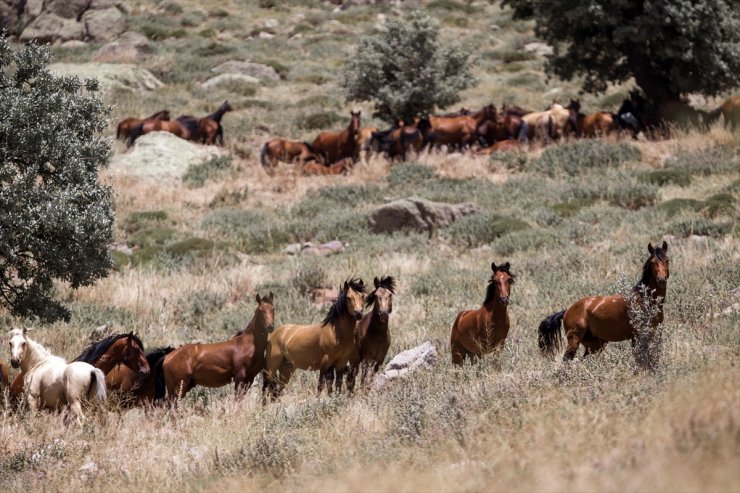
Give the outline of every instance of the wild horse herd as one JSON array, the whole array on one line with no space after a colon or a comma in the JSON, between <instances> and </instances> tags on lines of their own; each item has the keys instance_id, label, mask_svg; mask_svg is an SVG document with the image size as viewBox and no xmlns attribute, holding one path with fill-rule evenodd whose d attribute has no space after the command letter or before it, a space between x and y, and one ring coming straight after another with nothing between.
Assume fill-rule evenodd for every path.
<instances>
[{"instance_id":1,"label":"wild horse herd","mask_svg":"<svg viewBox=\"0 0 740 493\"><path fill-rule=\"evenodd\" d=\"M20 407L33 412L41 408L67 409L79 421L83 419L81 403L85 399L102 405L110 390L118 391L127 405L151 405L161 402L175 402L195 386L218 387L234 382L237 398L247 392L256 377L262 374L262 402L278 399L296 369L319 372L318 395L326 388L329 394L342 391L344 380L350 393L354 391L357 374L361 374L361 385L366 388L366 379L376 373L386 358L391 343L390 322L397 280L388 276L374 279L372 291L366 294L366 286L361 279L352 278L345 281L323 320L311 325L287 324L274 329L275 311L274 295L257 296L254 314L244 329L224 342L186 344L177 348L161 347L146 354L142 340L133 333L112 335L87 347L73 362L69 363L29 337L29 329L14 329L9 332L10 362L19 372L10 384L8 365L0 362L0 373L11 402L28 404ZM586 355L600 352L607 342L632 340L633 344L659 337L669 274L668 244L664 241L660 248L648 243L648 257L643 266L641 278L630 293L608 296L589 296L542 320L538 332L539 349L548 356L559 349L564 331L567 341L564 360L574 359L580 344L586 348ZM510 328L508 307L515 276L508 263L492 264L484 301L479 309L460 311L451 328L450 347L453 364L462 366L466 359L472 362L486 354L501 352ZM647 318L640 316L639 306L651 306Z\"/></svg>"},{"instance_id":2,"label":"wild horse herd","mask_svg":"<svg viewBox=\"0 0 740 493\"><path fill-rule=\"evenodd\" d=\"M498 110L492 103L476 111L461 108L458 112L418 117L410 121L400 120L387 130L361 126L361 112L351 112L349 125L343 131L322 131L311 143L274 137L263 145L260 152L260 163L270 173L279 162L298 163L303 174L345 174L359 161L363 152L367 160L374 154L382 154L391 160L405 160L412 153L417 154L425 150L445 148L450 151L470 149L481 155L514 150L534 141L544 144L569 138L586 138L625 133L634 137L640 132L659 133L662 127L650 104L636 92L631 92L629 99L624 100L616 113L601 111L589 114L581 113L581 102L573 99L566 107L556 102L544 111L529 111L517 106L505 104ZM130 146L141 135L154 131L168 131L182 138L206 144L224 143L221 117L232 109L227 100L216 112L202 118L184 115L171 122L169 113L166 109L144 119L126 118L118 124L117 137L126 140ZM676 120L705 130L722 115L726 126L740 129L740 97L729 98L713 111L690 110L689 114L680 115Z\"/></svg>"}]
</instances>

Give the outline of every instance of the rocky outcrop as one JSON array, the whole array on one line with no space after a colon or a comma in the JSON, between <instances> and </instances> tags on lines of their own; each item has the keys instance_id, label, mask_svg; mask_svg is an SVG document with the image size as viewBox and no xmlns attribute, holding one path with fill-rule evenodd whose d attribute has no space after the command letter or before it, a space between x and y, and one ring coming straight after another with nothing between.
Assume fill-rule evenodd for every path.
<instances>
[{"instance_id":1,"label":"rocky outcrop","mask_svg":"<svg viewBox=\"0 0 740 493\"><path fill-rule=\"evenodd\" d=\"M139 33L130 31L124 33L115 40L107 43L100 47L93 55L93 60L100 62L119 62L123 63L140 61L152 52L152 46L148 39L143 35Z\"/></svg>"},{"instance_id":2,"label":"rocky outcrop","mask_svg":"<svg viewBox=\"0 0 740 493\"><path fill-rule=\"evenodd\" d=\"M415 197L411 197L390 202L379 207L372 211L370 221L371 230L376 233L392 233L396 231L410 229L415 230L428 231L449 226L464 216L477 212L479 207L472 203L451 204L431 201L426 199Z\"/></svg>"},{"instance_id":3,"label":"rocky outcrop","mask_svg":"<svg viewBox=\"0 0 740 493\"><path fill-rule=\"evenodd\" d=\"M113 7L97 10L88 10L82 17L82 22L85 27L86 37L91 40L107 42L113 40L126 31L126 23L123 15L119 9Z\"/></svg>"},{"instance_id":4,"label":"rocky outcrop","mask_svg":"<svg viewBox=\"0 0 740 493\"><path fill-rule=\"evenodd\" d=\"M49 66L50 71L56 75L65 76L77 76L81 78L96 78L100 84L101 93L104 98L114 89L124 89L139 92L152 90L164 85L148 70L131 64L87 63L56 63Z\"/></svg>"},{"instance_id":5,"label":"rocky outcrop","mask_svg":"<svg viewBox=\"0 0 740 493\"><path fill-rule=\"evenodd\" d=\"M218 65L210 70L213 72L223 74L241 74L253 77L262 80L280 80L280 76L275 70L275 69L267 65L247 61L231 60Z\"/></svg>"}]
</instances>

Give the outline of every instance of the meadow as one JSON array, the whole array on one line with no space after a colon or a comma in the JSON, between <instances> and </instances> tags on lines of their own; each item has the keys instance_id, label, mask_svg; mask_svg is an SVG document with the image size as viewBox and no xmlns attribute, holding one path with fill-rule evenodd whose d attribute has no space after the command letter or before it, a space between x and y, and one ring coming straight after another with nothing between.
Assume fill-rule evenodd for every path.
<instances>
[{"instance_id":1,"label":"meadow","mask_svg":"<svg viewBox=\"0 0 740 493\"><path fill-rule=\"evenodd\" d=\"M81 426L67 426L61 415L17 413L0 398L0 491L95 491L132 489L175 491L740 491L740 376L737 365L740 348L740 227L740 137L716 125L707 133L681 130L661 141L603 139L572 142L503 155L424 154L408 163L391 164L379 156L357 165L347 177L304 177L284 163L270 176L258 164L258 148L270 135L307 139L323 128L342 128L351 108L363 108L363 125L384 126L370 117L370 106L345 103L334 82L342 61L360 36L382 27L378 15L397 16L396 8L358 7L336 12L323 2L173 1L134 0L130 3L129 26L150 38L153 50L140 62L166 84L148 93L112 93L111 136L118 119L167 107L174 113L207 114L227 98L236 110L223 118L228 155L191 167L182 179L141 177L104 169L101 178L115 190L116 243L133 248L130 255L114 250L115 270L93 286L75 290L58 283L56 292L72 311L72 321L45 325L0 314L4 326L33 324L36 339L66 358L76 357L97 325L139 333L148 347L227 339L246 324L254 309L254 294L276 293L276 324L318 322L328 309L311 298L314 288L335 288L349 276L394 275L399 283L391 321L391 355L430 340L440 353L436 367L374 391L316 399L317 374L297 371L280 402L262 407L258 387L236 401L231 387L192 390L177 408L123 409L116 395ZM671 260L660 366L653 372L637 368L629 342L610 344L602 354L566 364L537 352L537 326L542 319L585 295L624 292L638 281L648 244L666 239ZM537 108L578 95L577 83L545 79L542 57L521 50L534 39L531 23L512 20L509 12L483 2L426 1L426 8L441 21L445 38L459 40L475 54L478 84L460 95L467 108L506 101ZM448 331L458 311L481 305L492 263L510 262L516 276L509 308L512 325L502 356L459 368L451 366ZM368 224L370 210L390 200L412 196L453 203L473 201L481 211L433 233L372 234ZM275 67L281 81L204 90L199 83L211 76L210 68L224 61L246 58ZM289 256L283 250L292 242L338 240L347 244L344 251L327 257ZM600 96L581 96L586 110L614 109L630 89L619 85ZM52 48L58 61L88 61L97 47ZM267 19L278 19L270 38L259 37Z\"/></svg>"}]
</instances>

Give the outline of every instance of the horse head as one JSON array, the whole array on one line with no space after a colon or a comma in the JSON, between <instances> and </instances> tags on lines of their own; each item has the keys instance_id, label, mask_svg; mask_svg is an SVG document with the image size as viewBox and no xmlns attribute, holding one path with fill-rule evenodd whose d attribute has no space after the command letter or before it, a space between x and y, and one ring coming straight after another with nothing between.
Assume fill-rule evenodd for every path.
<instances>
[{"instance_id":1,"label":"horse head","mask_svg":"<svg viewBox=\"0 0 740 493\"><path fill-rule=\"evenodd\" d=\"M667 254L668 246L667 242L664 240L661 247L654 247L650 242L648 245L648 251L650 255L645 267L649 267L651 279L655 280L658 286L665 287L670 274L669 271L669 259Z\"/></svg>"},{"instance_id":2,"label":"horse head","mask_svg":"<svg viewBox=\"0 0 740 493\"><path fill-rule=\"evenodd\" d=\"M361 118L360 120L361 111L356 111L358 112L351 111L351 118L350 127L349 127L353 132L357 132L360 130L361 126Z\"/></svg>"},{"instance_id":3,"label":"horse head","mask_svg":"<svg viewBox=\"0 0 740 493\"><path fill-rule=\"evenodd\" d=\"M514 283L515 275L510 272L510 263L508 262L498 265L492 262L491 267L493 272L489 282L489 292L487 295L487 301L495 301L496 299L504 306L508 305L511 287Z\"/></svg>"},{"instance_id":4,"label":"horse head","mask_svg":"<svg viewBox=\"0 0 740 493\"><path fill-rule=\"evenodd\" d=\"M26 328L23 329L15 328L8 332L10 350L11 366L16 369L20 367L23 360L24 359L27 346L26 339L26 334L32 329Z\"/></svg>"},{"instance_id":5,"label":"horse head","mask_svg":"<svg viewBox=\"0 0 740 493\"><path fill-rule=\"evenodd\" d=\"M274 295L271 291L267 296L262 297L258 294L256 296L256 300L258 305L254 315L255 323L257 325L263 326L268 333L274 331L274 319L275 315L274 300Z\"/></svg>"},{"instance_id":6,"label":"horse head","mask_svg":"<svg viewBox=\"0 0 740 493\"><path fill-rule=\"evenodd\" d=\"M345 307L348 314L353 315L356 320L362 319L365 299L365 287L362 279L353 279L355 278L345 281L342 290L345 296Z\"/></svg>"},{"instance_id":7,"label":"horse head","mask_svg":"<svg viewBox=\"0 0 740 493\"><path fill-rule=\"evenodd\" d=\"M365 301L366 306L372 306L382 322L387 322L392 309L392 298L395 293L396 283L395 279L391 276L386 276L379 279L374 277L374 284L375 288L367 297Z\"/></svg>"},{"instance_id":8,"label":"horse head","mask_svg":"<svg viewBox=\"0 0 740 493\"><path fill-rule=\"evenodd\" d=\"M140 378L144 378L148 377L150 373L150 369L143 346L140 339L131 331L128 335L120 339L115 343L123 346L120 357L120 362L137 374Z\"/></svg>"}]
</instances>

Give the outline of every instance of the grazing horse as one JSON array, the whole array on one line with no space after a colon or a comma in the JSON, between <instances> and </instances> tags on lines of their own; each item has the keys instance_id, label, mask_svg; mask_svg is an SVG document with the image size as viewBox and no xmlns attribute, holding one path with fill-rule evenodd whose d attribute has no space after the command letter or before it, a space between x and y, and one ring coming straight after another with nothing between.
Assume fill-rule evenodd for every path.
<instances>
[{"instance_id":1,"label":"grazing horse","mask_svg":"<svg viewBox=\"0 0 740 493\"><path fill-rule=\"evenodd\" d=\"M260 161L263 167L267 169L274 169L279 161L290 163L298 162L303 163L316 160L316 156L309 143L279 138L273 138L263 145L260 152Z\"/></svg>"},{"instance_id":2,"label":"grazing horse","mask_svg":"<svg viewBox=\"0 0 740 493\"><path fill-rule=\"evenodd\" d=\"M271 292L266 298L256 294L257 307L252 318L245 328L228 341L208 344L186 344L169 353L164 359L162 366L167 393L171 399L184 397L186 393L197 385L208 387L221 387L234 381L237 398L247 391L254 379L264 368L264 352L268 337L274 326L274 297Z\"/></svg>"},{"instance_id":3,"label":"grazing horse","mask_svg":"<svg viewBox=\"0 0 740 493\"><path fill-rule=\"evenodd\" d=\"M165 397L165 387L164 383L161 386L162 390L161 395L155 395L155 383L157 380L164 382L162 373L162 362L165 356L175 349L171 347L160 347L147 353L145 357L150 369L150 373L144 378L139 380L138 385L133 388L130 394L135 398L129 403L141 405L154 402ZM106 376L106 382L110 381L114 382L121 381L132 381L137 378L136 373L126 365L116 365Z\"/></svg>"},{"instance_id":4,"label":"grazing horse","mask_svg":"<svg viewBox=\"0 0 740 493\"><path fill-rule=\"evenodd\" d=\"M351 119L347 128L340 132L328 131L321 132L310 146L325 165L329 165L346 158L356 159L359 154L357 140L356 136L361 127L360 111L357 112L351 111Z\"/></svg>"},{"instance_id":5,"label":"grazing horse","mask_svg":"<svg viewBox=\"0 0 740 493\"><path fill-rule=\"evenodd\" d=\"M657 314L649 320L652 336L663 321L663 303L665 299L669 271L668 244L664 241L661 247L654 248L652 244L648 244L649 256L643 267L642 277L635 286L631 295L626 297L620 295L584 297L573 304L567 309L553 314L543 320L539 327L539 348L545 354L552 354L560 348L561 338L560 333L564 329L567 340L567 348L562 360L573 360L581 343L586 347L585 355L600 352L606 343L631 339L635 345L636 332L633 323L633 311L631 307L634 302L643 302L643 296L650 296L650 302L657 305Z\"/></svg>"},{"instance_id":6,"label":"grazing horse","mask_svg":"<svg viewBox=\"0 0 740 493\"><path fill-rule=\"evenodd\" d=\"M20 368L23 374L29 409L34 412L41 407L57 409L66 404L79 423L83 418L81 401L86 398L102 404L106 399L105 376L102 371L87 363L81 362L67 363L63 358L52 355L50 351L28 337L28 329L14 329L9 332L10 340L11 364L14 368Z\"/></svg>"},{"instance_id":7,"label":"grazing horse","mask_svg":"<svg viewBox=\"0 0 740 493\"><path fill-rule=\"evenodd\" d=\"M116 137L118 139L127 140L134 128L148 121L153 121L157 120L170 121L170 114L168 110L163 110L144 118L128 117L120 121L117 126Z\"/></svg>"},{"instance_id":8,"label":"grazing horse","mask_svg":"<svg viewBox=\"0 0 740 493\"><path fill-rule=\"evenodd\" d=\"M614 120L614 115L609 112L598 112L591 114L584 114L580 112L581 106L580 100L571 100L567 108L570 112L571 123L575 131L576 137L597 137L607 135L616 129L617 125Z\"/></svg>"},{"instance_id":9,"label":"grazing horse","mask_svg":"<svg viewBox=\"0 0 740 493\"><path fill-rule=\"evenodd\" d=\"M129 393L138 388L141 384L150 374L150 368L144 350L144 346L140 338L132 333L126 334L114 334L96 343L92 344L81 353L74 361L88 363L102 371L106 377L106 385L108 389ZM129 372L111 372L120 366L128 368Z\"/></svg>"},{"instance_id":10,"label":"grazing horse","mask_svg":"<svg viewBox=\"0 0 740 493\"><path fill-rule=\"evenodd\" d=\"M472 362L476 358L494 351L498 352L502 349L509 330L510 324L507 310L511 286L514 282L515 275L510 272L510 264L507 262L501 265L491 264L493 273L489 281L483 305L478 310L466 310L459 312L452 327L451 336L451 351L453 364L462 365L466 357Z\"/></svg>"},{"instance_id":11,"label":"grazing horse","mask_svg":"<svg viewBox=\"0 0 740 493\"><path fill-rule=\"evenodd\" d=\"M392 276L387 276L380 279L374 278L375 289L366 297L365 307L373 307L371 311L365 314L355 328L355 351L350 362L350 372L348 378L348 388L350 392L354 389L356 376L361 371L361 385L364 386L367 375L372 367L372 374L376 374L383 363L390 347L391 341L389 329L389 316L392 312L392 298L395 293L396 281Z\"/></svg>"},{"instance_id":12,"label":"grazing horse","mask_svg":"<svg viewBox=\"0 0 740 493\"><path fill-rule=\"evenodd\" d=\"M331 396L335 369L337 373L337 391L341 390L341 383L348 364L355 350L354 334L356 323L363 317L364 297L365 287L363 281L354 278L346 281L322 322L314 325L285 325L277 328L269 338L265 355L266 361L263 385L263 404L266 403L268 388L273 400L277 399L284 388L288 383L295 369L319 371L319 381L317 392L320 397L327 379L329 384L327 390Z\"/></svg>"},{"instance_id":13,"label":"grazing horse","mask_svg":"<svg viewBox=\"0 0 740 493\"><path fill-rule=\"evenodd\" d=\"M304 163L301 169L302 174L307 176L316 175L331 175L348 174L354 164L353 158L346 158L327 166L315 161Z\"/></svg>"},{"instance_id":14,"label":"grazing horse","mask_svg":"<svg viewBox=\"0 0 740 493\"><path fill-rule=\"evenodd\" d=\"M226 112L232 111L232 108L228 101L225 101L215 112L206 116L198 121L201 143L208 145L214 145L217 140L222 147L224 144L223 133L223 129L221 125L221 119Z\"/></svg>"}]
</instances>

